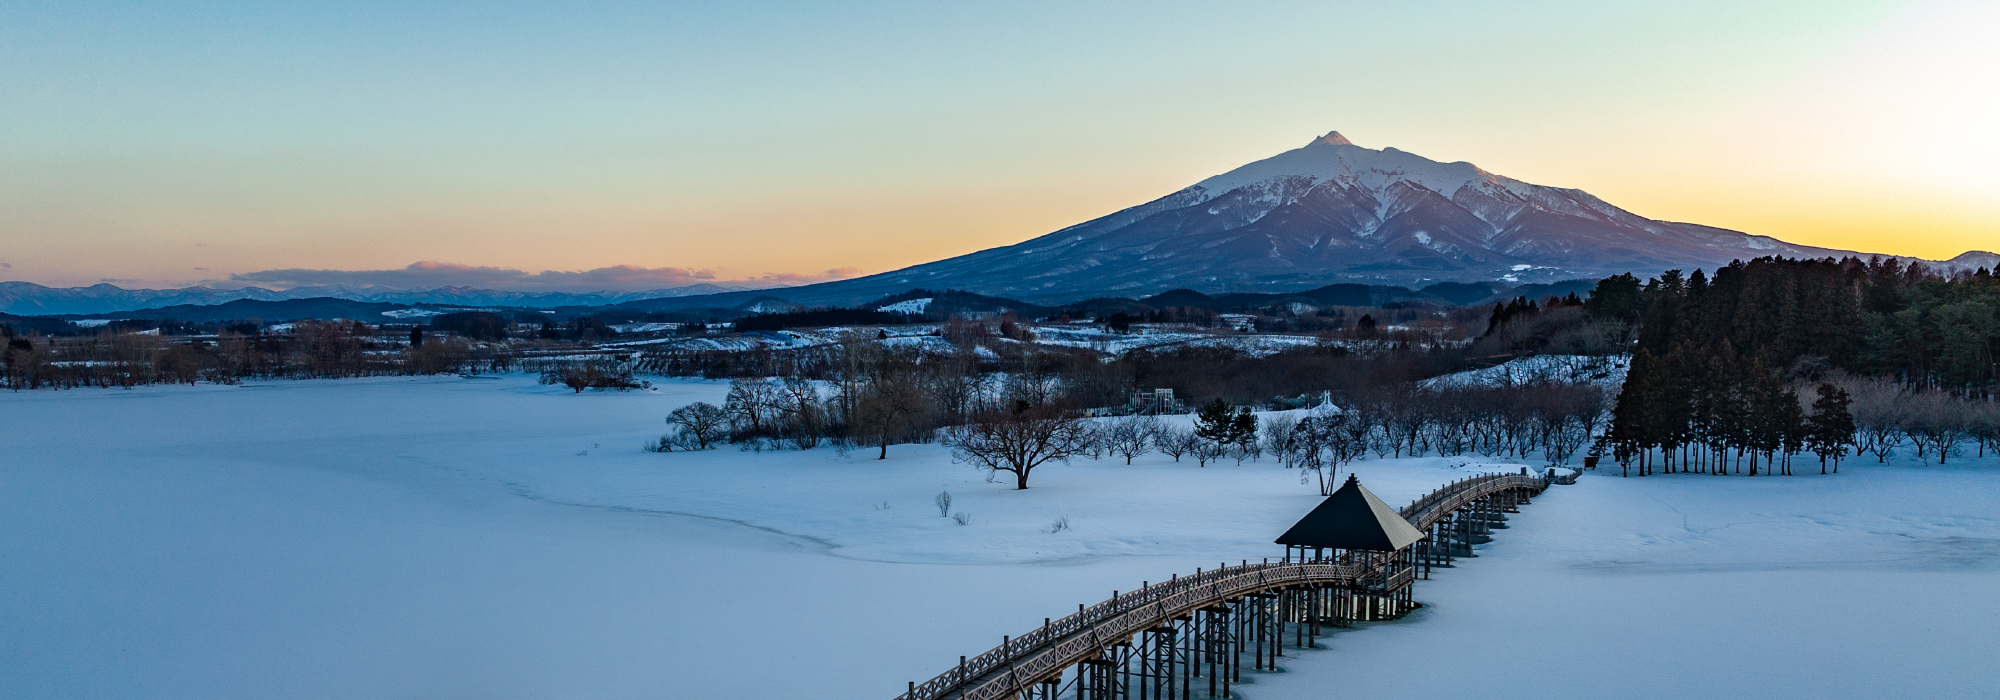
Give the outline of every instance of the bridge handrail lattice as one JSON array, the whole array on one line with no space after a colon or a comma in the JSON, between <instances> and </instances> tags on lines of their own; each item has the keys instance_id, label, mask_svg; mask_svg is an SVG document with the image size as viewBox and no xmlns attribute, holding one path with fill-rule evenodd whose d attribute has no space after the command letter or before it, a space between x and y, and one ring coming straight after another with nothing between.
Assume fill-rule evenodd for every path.
<instances>
[{"instance_id":1,"label":"bridge handrail lattice","mask_svg":"<svg viewBox=\"0 0 2000 700\"><path fill-rule=\"evenodd\" d=\"M1420 530L1428 531L1430 527L1451 513L1494 493L1511 489L1522 488L1539 491L1549 483L1544 477L1510 474L1491 474L1466 478L1440 488L1398 511L1400 515Z\"/></svg>"},{"instance_id":2,"label":"bridge handrail lattice","mask_svg":"<svg viewBox=\"0 0 2000 700\"><path fill-rule=\"evenodd\" d=\"M1209 604L1275 588L1311 584L1348 584L1376 574L1379 567L1372 563L1249 563L1219 568L1142 587L1057 620L972 658L898 696L896 700L938 700L954 693L957 700L976 700L1007 697L1050 673L1090 658L1108 641L1125 639L1147 628ZM1398 513L1424 531L1446 514L1489 495L1514 488L1542 489L1549 483L1540 477L1506 474L1470 477L1437 489Z\"/></svg>"},{"instance_id":3,"label":"bridge handrail lattice","mask_svg":"<svg viewBox=\"0 0 2000 700\"><path fill-rule=\"evenodd\" d=\"M1006 670L1024 686L1029 680L1088 658L1102 646L1100 640L1124 639L1159 622L1223 599L1283 586L1328 582L1347 582L1373 573L1356 564L1253 563L1245 565L1229 566L1163 582L1121 595L1049 624L988 651L916 687L916 694L899 696L899 700L923 700L939 698L995 671ZM957 698L999 697L1016 689L1016 683L988 684L968 688Z\"/></svg>"}]
</instances>

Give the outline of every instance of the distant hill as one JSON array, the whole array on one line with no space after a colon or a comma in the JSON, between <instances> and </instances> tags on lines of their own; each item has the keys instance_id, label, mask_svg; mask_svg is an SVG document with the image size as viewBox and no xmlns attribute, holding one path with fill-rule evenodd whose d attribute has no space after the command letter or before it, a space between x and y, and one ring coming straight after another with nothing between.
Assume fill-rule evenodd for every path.
<instances>
[{"instance_id":1,"label":"distant hill","mask_svg":"<svg viewBox=\"0 0 2000 700\"><path fill-rule=\"evenodd\" d=\"M1420 292L1460 305L1468 305L1477 303L1511 289L1508 285L1491 282L1463 283L1446 282L1422 287Z\"/></svg>"},{"instance_id":2,"label":"distant hill","mask_svg":"<svg viewBox=\"0 0 2000 700\"><path fill-rule=\"evenodd\" d=\"M1354 284L1335 284L1297 292L1281 293L1233 293L1213 296L1187 289L1171 290L1158 295L1141 298L1139 302L1154 308L1185 306L1213 309L1268 306L1296 301L1315 306L1377 306L1397 302L1422 301L1443 302L1403 287Z\"/></svg>"},{"instance_id":3,"label":"distant hill","mask_svg":"<svg viewBox=\"0 0 2000 700\"><path fill-rule=\"evenodd\" d=\"M284 322L308 319L351 319L376 324L401 320L384 316L384 312L411 309L411 305L355 301L323 297L317 298L269 301L243 299L215 305L186 304L97 315L111 318L160 320L173 319L190 322L214 322L259 318L268 323Z\"/></svg>"},{"instance_id":4,"label":"distant hill","mask_svg":"<svg viewBox=\"0 0 2000 700\"><path fill-rule=\"evenodd\" d=\"M1715 269L1740 258L1873 256L1865 253L1804 246L1738 231L1642 218L1580 190L1535 185L1485 171L1467 162L1443 163L1392 148L1368 149L1332 132L1304 146L1218 175L1164 197L1023 242L875 275L768 292L802 304L848 306L915 288L948 288L1054 305L1088 298L1140 298L1182 288L1209 294L1273 293L1338 284L1436 288L1430 297L1454 303L1482 303L1520 285L1557 285L1627 272L1648 276L1669 269ZM1923 261L1934 268L1967 270L2000 264L2000 256L1975 250L1948 261ZM740 293L650 302L659 307L733 305L748 297Z\"/></svg>"},{"instance_id":5,"label":"distant hill","mask_svg":"<svg viewBox=\"0 0 2000 700\"><path fill-rule=\"evenodd\" d=\"M459 286L409 290L343 285L294 288L280 291L254 287L219 289L198 286L174 289L126 289L107 284L70 288L54 288L26 282L0 282L0 312L21 315L96 315L184 305L216 305L238 300L279 301L318 298L331 298L365 302L414 305L429 304L481 307L555 308L565 306L600 306L638 300L736 292L743 288L703 283L682 287L632 292L606 291L585 293L500 291Z\"/></svg>"},{"instance_id":6,"label":"distant hill","mask_svg":"<svg viewBox=\"0 0 2000 700\"><path fill-rule=\"evenodd\" d=\"M367 302L576 309L606 308L617 315L716 309L755 313L814 307L855 307L916 289L948 290L1051 306L1092 298L1133 299L1184 288L1220 298L1235 294L1307 294L1328 305L1383 304L1376 296L1326 297L1358 289L1421 288L1421 295L1451 303L1478 303L1539 285L1560 285L1629 272L1648 277L1667 269L1716 269L1734 260L1764 257L1874 257L1865 253L1808 246L1721 228L1643 218L1580 190L1532 184L1492 173L1466 162L1440 162L1394 148L1366 149L1334 131L1296 148L1211 177L1160 198L1015 244L859 278L780 289L732 290L708 284L638 292L534 293L447 287L429 290L389 290L367 287L124 290L108 284L60 290L22 282L0 283L0 312L20 314L92 314L175 305L327 297ZM1973 250L1946 261L1920 261L1942 271L2000 267L2000 254Z\"/></svg>"},{"instance_id":7,"label":"distant hill","mask_svg":"<svg viewBox=\"0 0 2000 700\"><path fill-rule=\"evenodd\" d=\"M1866 254L1806 246L1720 228L1652 220L1632 214L1580 190L1535 185L1484 171L1468 162L1443 163L1392 148L1366 149L1332 132L1303 146L1210 178L1153 201L1019 243L880 274L783 290L780 294L799 303L848 305L914 288L952 288L1045 304L1094 297L1143 297L1176 289L1268 293L1340 283L1405 287L1441 283L1544 284L1630 272L1648 276L1669 268L1714 269L1735 260L1767 256L1818 257ZM1472 290L1450 290L1453 300L1473 300Z\"/></svg>"},{"instance_id":8,"label":"distant hill","mask_svg":"<svg viewBox=\"0 0 2000 700\"><path fill-rule=\"evenodd\" d=\"M1053 312L1050 307L1002 297L996 297L955 290L942 290L914 289L907 292L880 298L863 305L863 308L882 309L898 313L914 313L930 320L942 320L956 314L997 314L1011 311L1022 317L1035 318Z\"/></svg>"},{"instance_id":9,"label":"distant hill","mask_svg":"<svg viewBox=\"0 0 2000 700\"><path fill-rule=\"evenodd\" d=\"M68 321L63 319L45 316L23 316L0 313L0 325L5 325L18 333L25 333L31 330L47 335L67 334L76 332L78 328Z\"/></svg>"},{"instance_id":10,"label":"distant hill","mask_svg":"<svg viewBox=\"0 0 2000 700\"><path fill-rule=\"evenodd\" d=\"M1514 288L1503 290L1476 303L1489 304L1518 297L1525 297L1532 300L1537 300L1549 296L1565 296L1572 293L1587 298L1596 286L1596 280L1569 280L1548 284L1525 284Z\"/></svg>"},{"instance_id":11,"label":"distant hill","mask_svg":"<svg viewBox=\"0 0 2000 700\"><path fill-rule=\"evenodd\" d=\"M1580 297L1588 297L1596 285L1596 280L1566 280L1561 282L1512 285L1497 283L1440 283L1427 286L1418 291L1424 294L1442 299L1458 305L1485 305L1521 297L1537 300L1549 296L1564 296L1573 292Z\"/></svg>"}]
</instances>

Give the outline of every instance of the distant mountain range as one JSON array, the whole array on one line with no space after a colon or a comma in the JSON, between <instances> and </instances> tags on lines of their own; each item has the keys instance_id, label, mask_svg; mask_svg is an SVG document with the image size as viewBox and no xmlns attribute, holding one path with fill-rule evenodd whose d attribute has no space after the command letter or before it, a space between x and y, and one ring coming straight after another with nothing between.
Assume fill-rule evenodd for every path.
<instances>
[{"instance_id":1,"label":"distant mountain range","mask_svg":"<svg viewBox=\"0 0 2000 700\"><path fill-rule=\"evenodd\" d=\"M636 292L608 291L586 293L498 291L463 287L442 287L425 290L406 290L342 285L292 288L280 291L254 287L223 289L200 287L158 290L146 289L125 289L108 284L71 288L53 288L26 282L0 282L0 313L20 315L99 314L188 305L215 305L240 300L271 301L317 298L331 298L382 304L428 304L479 307L500 306L536 308L609 305L638 300L745 291L745 287L704 284Z\"/></svg>"},{"instance_id":2,"label":"distant mountain range","mask_svg":"<svg viewBox=\"0 0 2000 700\"><path fill-rule=\"evenodd\" d=\"M1392 148L1365 149L1334 131L1303 146L1202 181L1161 198L1020 243L875 275L783 290L786 298L805 303L843 303L912 287L949 288L1042 301L1089 296L1134 297L1176 288L1229 292L1267 292L1302 289L1337 282L1422 286L1439 282L1539 282L1598 278L1627 271L1649 276L1667 269L1713 269L1735 260L1774 255L1788 257L1869 256L1864 253L1791 244L1773 238L1700 225L1657 221L1632 214L1581 190L1540 186L1490 173L1466 162L1442 163ZM1941 264L1960 267L1993 266L2000 256L1976 251Z\"/></svg>"},{"instance_id":3,"label":"distant mountain range","mask_svg":"<svg viewBox=\"0 0 2000 700\"><path fill-rule=\"evenodd\" d=\"M1497 175L1465 162L1443 163L1392 148L1364 149L1335 131L1293 150L1219 174L1161 198L1026 241L875 275L767 292L804 305L853 305L916 288L961 290L1052 305L1091 297L1136 298L1180 288L1216 293L1287 293L1339 282L1424 288L1438 283L1511 286L1597 278L1629 271L1646 277L1673 268L1714 270L1735 260L1762 257L1877 257L1868 253L1799 245L1738 231L1642 218L1580 190L1545 187ZM734 306L752 297L747 293L629 301L621 307L651 309ZM1939 269L2000 269L2000 255L1974 250L1947 261L1920 261Z\"/></svg>"},{"instance_id":4,"label":"distant mountain range","mask_svg":"<svg viewBox=\"0 0 2000 700\"><path fill-rule=\"evenodd\" d=\"M1805 246L1727 229L1646 219L1582 191L1536 185L1487 172L1467 162L1443 163L1393 148L1365 149L1334 131L1303 146L1195 183L1170 195L1023 242L866 277L773 290L751 290L706 284L641 292L529 293L450 287L419 291L345 287L125 290L109 284L59 290L21 282L0 283L0 314L94 314L178 305L326 297L365 302L547 308L611 306L627 311L735 308L748 303L850 306L917 289L952 289L1049 305L1094 297L1136 298L1182 288L1213 293L1287 293L1339 283L1418 288L1444 283L1521 285L1595 279L1624 272L1652 275L1668 269L1716 269L1734 260L1761 257L1872 257L1867 253ZM2000 255L1974 250L1947 261L1923 261L1947 269L2000 268Z\"/></svg>"}]
</instances>

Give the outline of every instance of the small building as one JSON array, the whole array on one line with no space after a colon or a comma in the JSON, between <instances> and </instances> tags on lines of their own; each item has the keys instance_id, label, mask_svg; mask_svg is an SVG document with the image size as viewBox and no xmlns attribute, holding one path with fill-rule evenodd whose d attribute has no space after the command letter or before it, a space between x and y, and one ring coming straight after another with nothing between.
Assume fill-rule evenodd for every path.
<instances>
[{"instance_id":1,"label":"small building","mask_svg":"<svg viewBox=\"0 0 2000 700\"><path fill-rule=\"evenodd\" d=\"M1141 414L1178 414L1187 412L1185 404L1175 398L1172 388L1156 388L1150 391L1134 392L1131 402L1132 413Z\"/></svg>"},{"instance_id":2,"label":"small building","mask_svg":"<svg viewBox=\"0 0 2000 700\"><path fill-rule=\"evenodd\" d=\"M1274 410L1318 409L1337 414L1341 412L1339 408L1332 403L1332 391L1323 391L1316 394L1302 394L1296 397L1288 398L1281 396L1277 396L1272 399L1271 405Z\"/></svg>"},{"instance_id":3,"label":"small building","mask_svg":"<svg viewBox=\"0 0 2000 700\"><path fill-rule=\"evenodd\" d=\"M1337 620L1369 620L1394 619L1418 607L1412 595L1422 543L1428 536L1364 487L1352 473L1344 484L1275 541L1286 546L1286 561L1355 567L1354 578L1348 585L1333 617Z\"/></svg>"},{"instance_id":4,"label":"small building","mask_svg":"<svg viewBox=\"0 0 2000 700\"><path fill-rule=\"evenodd\" d=\"M1360 484L1356 476L1350 474L1346 482L1274 542L1288 546L1312 551L1309 561L1324 558L1326 551L1398 552L1423 539L1427 535L1412 525L1396 511Z\"/></svg>"}]
</instances>

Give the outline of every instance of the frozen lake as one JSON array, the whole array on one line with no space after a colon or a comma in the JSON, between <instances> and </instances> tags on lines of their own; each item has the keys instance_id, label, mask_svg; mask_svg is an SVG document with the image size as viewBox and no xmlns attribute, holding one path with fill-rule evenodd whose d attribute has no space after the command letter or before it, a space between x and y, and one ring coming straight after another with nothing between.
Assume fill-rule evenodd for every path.
<instances>
[{"instance_id":1,"label":"frozen lake","mask_svg":"<svg viewBox=\"0 0 2000 700\"><path fill-rule=\"evenodd\" d=\"M506 378L418 378L0 394L0 696L12 698L891 698L906 685L1077 606L1170 574L1279 552L1269 541L1318 501L1317 491L1271 461L1199 467L1159 455L1046 467L1025 493L992 483L936 446L895 446L885 462L866 452L649 454L638 449L675 405L721 398L724 384L667 381L651 392L581 394ZM1404 620L1343 631L1240 689L1250 699L1342 696L1699 698L1998 697L2000 686L2000 467L1991 455L1947 467L1849 462L1838 477L1587 476L1526 506L1479 556L1417 587L1426 608ZM1355 473L1393 505L1483 467L1464 459L1361 461ZM958 527L930 504L943 489L974 522ZM1072 530L1044 532L1060 516Z\"/></svg>"}]
</instances>

